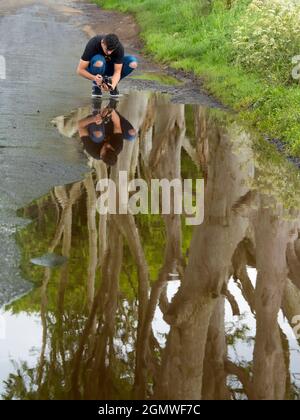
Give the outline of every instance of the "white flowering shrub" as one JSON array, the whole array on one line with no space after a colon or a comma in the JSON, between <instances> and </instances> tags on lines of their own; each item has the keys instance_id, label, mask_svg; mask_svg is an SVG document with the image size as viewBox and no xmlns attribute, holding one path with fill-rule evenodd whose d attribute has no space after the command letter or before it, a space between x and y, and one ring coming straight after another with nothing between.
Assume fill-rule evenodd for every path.
<instances>
[{"instance_id":1,"label":"white flowering shrub","mask_svg":"<svg viewBox=\"0 0 300 420\"><path fill-rule=\"evenodd\" d=\"M235 30L233 36L233 52L235 61L243 67L247 69L256 71L271 81L288 83L292 81L292 58L300 53L300 0L253 0L247 8L247 12L239 22L239 26Z\"/></svg>"}]
</instances>

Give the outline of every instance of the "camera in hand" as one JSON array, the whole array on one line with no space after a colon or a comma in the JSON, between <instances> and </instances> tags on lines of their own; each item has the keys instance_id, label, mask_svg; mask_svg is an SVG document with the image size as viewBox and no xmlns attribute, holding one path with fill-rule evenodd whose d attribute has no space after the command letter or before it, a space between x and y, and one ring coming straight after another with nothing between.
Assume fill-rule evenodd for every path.
<instances>
[{"instance_id":1,"label":"camera in hand","mask_svg":"<svg viewBox=\"0 0 300 420\"><path fill-rule=\"evenodd\" d=\"M108 124L111 120L111 111L109 114L105 115L104 119L103 117L103 122L104 124Z\"/></svg>"},{"instance_id":2,"label":"camera in hand","mask_svg":"<svg viewBox=\"0 0 300 420\"><path fill-rule=\"evenodd\" d=\"M112 81L111 77L104 75L103 78L102 84L104 84L110 89L108 90L112 90Z\"/></svg>"}]
</instances>

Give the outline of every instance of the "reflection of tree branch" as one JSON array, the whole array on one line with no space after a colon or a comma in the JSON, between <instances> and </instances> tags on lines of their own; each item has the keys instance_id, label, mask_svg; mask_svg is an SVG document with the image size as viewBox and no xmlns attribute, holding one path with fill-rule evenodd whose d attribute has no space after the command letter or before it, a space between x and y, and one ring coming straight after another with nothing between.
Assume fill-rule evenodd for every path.
<instances>
[{"instance_id":1,"label":"reflection of tree branch","mask_svg":"<svg viewBox=\"0 0 300 420\"><path fill-rule=\"evenodd\" d=\"M44 278L41 289L41 315L42 329L43 333L42 334L42 346L38 368L37 380L38 392L40 391L43 375L43 371L45 363L45 354L47 338L47 306L48 302L47 293L47 289L50 278L51 272L50 268L46 267L44 274Z\"/></svg>"},{"instance_id":2,"label":"reflection of tree branch","mask_svg":"<svg viewBox=\"0 0 300 420\"><path fill-rule=\"evenodd\" d=\"M56 211L56 216L57 214L56 221L56 226L59 222L60 216L60 209L54 194L53 191L54 190L51 190L50 195L52 203Z\"/></svg>"},{"instance_id":3,"label":"reflection of tree branch","mask_svg":"<svg viewBox=\"0 0 300 420\"><path fill-rule=\"evenodd\" d=\"M226 297L231 306L232 312L234 317L235 316L240 316L240 313L239 306L235 298L228 289L226 289L225 294Z\"/></svg>"},{"instance_id":4,"label":"reflection of tree branch","mask_svg":"<svg viewBox=\"0 0 300 420\"><path fill-rule=\"evenodd\" d=\"M255 290L248 275L246 266L249 262L247 256L247 241L244 239L238 246L233 256L232 261L234 273L233 277L237 285L240 289L244 298L249 305L252 313L255 313L254 298L254 294ZM240 283L236 281L239 279Z\"/></svg>"},{"instance_id":5,"label":"reflection of tree branch","mask_svg":"<svg viewBox=\"0 0 300 420\"><path fill-rule=\"evenodd\" d=\"M146 309L144 321L141 328L140 339L137 344L136 355L137 363L136 365L135 382L134 388L135 398L141 399L145 398L146 394L147 375L149 346L149 341L151 334L152 322L161 291L165 284L167 280L167 275L168 271L163 268L160 273L157 281L152 285L149 301L145 306Z\"/></svg>"},{"instance_id":6,"label":"reflection of tree branch","mask_svg":"<svg viewBox=\"0 0 300 420\"><path fill-rule=\"evenodd\" d=\"M207 400L226 400L230 399L230 395L228 387L226 383L225 361L227 357L227 350L225 334L225 323L224 318L225 306L225 299L221 295L218 299L212 315L210 321L207 337L203 370L202 399Z\"/></svg>"},{"instance_id":7,"label":"reflection of tree branch","mask_svg":"<svg viewBox=\"0 0 300 420\"><path fill-rule=\"evenodd\" d=\"M225 368L228 374L236 376L241 383L244 389L245 393L250 400L254 400L255 396L253 388L253 384L250 376L248 372L244 367L238 366L232 362L228 360L225 363Z\"/></svg>"},{"instance_id":8,"label":"reflection of tree branch","mask_svg":"<svg viewBox=\"0 0 300 420\"><path fill-rule=\"evenodd\" d=\"M240 268L238 275L238 277L235 277L235 281L238 278L241 284L237 283L237 284L241 291L243 296L249 305L252 313L255 313L254 298L254 292L255 290L248 275L247 271L246 266Z\"/></svg>"},{"instance_id":9,"label":"reflection of tree branch","mask_svg":"<svg viewBox=\"0 0 300 420\"><path fill-rule=\"evenodd\" d=\"M159 307L164 316L166 314L167 314L169 307L170 306L167 297L167 284L165 281L165 283L161 289L161 291L159 301Z\"/></svg>"},{"instance_id":10,"label":"reflection of tree branch","mask_svg":"<svg viewBox=\"0 0 300 420\"><path fill-rule=\"evenodd\" d=\"M138 271L138 282L139 312L139 319L141 320L141 324L143 324L145 313L145 308L147 304L148 299L149 287L149 275L147 263L142 246L139 235L138 230L135 224L134 217L130 214L126 215L122 215L112 216L115 221L116 225L120 231L124 236L127 242L134 259L137 265Z\"/></svg>"},{"instance_id":11,"label":"reflection of tree branch","mask_svg":"<svg viewBox=\"0 0 300 420\"><path fill-rule=\"evenodd\" d=\"M160 362L157 356L157 354L160 350L160 346L154 335L152 331L151 332L149 340L149 357L148 366L149 372L152 376L155 387L155 383L158 379L159 370L160 366Z\"/></svg>"}]
</instances>

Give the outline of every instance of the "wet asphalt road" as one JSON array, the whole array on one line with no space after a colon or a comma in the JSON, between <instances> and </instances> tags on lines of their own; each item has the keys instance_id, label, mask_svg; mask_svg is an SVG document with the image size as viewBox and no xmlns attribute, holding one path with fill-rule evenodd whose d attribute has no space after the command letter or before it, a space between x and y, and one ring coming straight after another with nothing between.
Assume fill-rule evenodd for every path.
<instances>
[{"instance_id":1,"label":"wet asphalt road","mask_svg":"<svg viewBox=\"0 0 300 420\"><path fill-rule=\"evenodd\" d=\"M15 7L22 2L0 1L0 54L6 59L6 80L0 80L0 165L1 171L0 194L0 306L24 292L30 287L29 283L23 280L19 272L19 253L13 237L15 230L25 222L16 218L16 209L45 194L55 185L65 184L80 178L87 169L85 158L74 141L60 137L50 122L52 118L81 105L89 103L89 83L77 77L75 69L85 41L85 37L79 27L72 23L72 14L65 14L48 6L46 1L41 1L36 4L27 0L27 6L21 8Z\"/></svg>"}]
</instances>

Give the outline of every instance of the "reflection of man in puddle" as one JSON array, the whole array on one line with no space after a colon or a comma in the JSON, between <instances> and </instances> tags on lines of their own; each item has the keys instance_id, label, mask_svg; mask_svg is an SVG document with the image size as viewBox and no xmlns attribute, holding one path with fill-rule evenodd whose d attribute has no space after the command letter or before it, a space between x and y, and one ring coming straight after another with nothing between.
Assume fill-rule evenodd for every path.
<instances>
[{"instance_id":1,"label":"reflection of man in puddle","mask_svg":"<svg viewBox=\"0 0 300 420\"><path fill-rule=\"evenodd\" d=\"M131 141L135 139L136 135L136 131L128 121L117 112L116 107L116 102L111 100L107 107L100 108L101 104L97 104L97 109L94 110L92 115L80 120L78 123L78 130L84 148L89 155L95 159L102 159L107 165L112 166L116 164L119 153L123 150L123 140Z\"/></svg>"},{"instance_id":2,"label":"reflection of man in puddle","mask_svg":"<svg viewBox=\"0 0 300 420\"><path fill-rule=\"evenodd\" d=\"M106 35L98 35L94 37L88 42L78 65L77 72L79 75L93 81L92 97L102 97L102 90L109 92L112 97L118 97L119 93L117 86L119 81L130 74L137 66L137 60L134 56L124 55L124 48L118 38L115 34L110 34ZM108 76L110 80L106 80Z\"/></svg>"}]
</instances>

